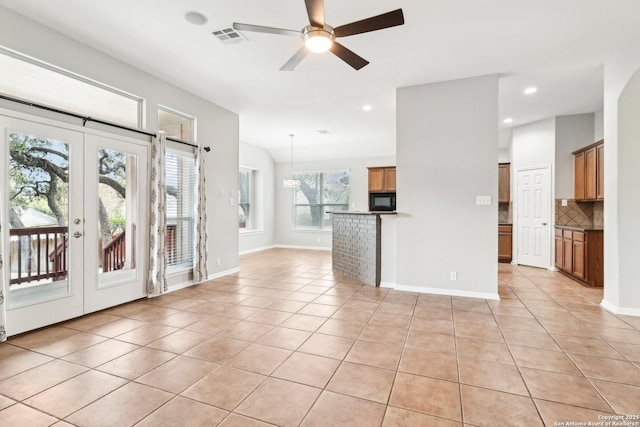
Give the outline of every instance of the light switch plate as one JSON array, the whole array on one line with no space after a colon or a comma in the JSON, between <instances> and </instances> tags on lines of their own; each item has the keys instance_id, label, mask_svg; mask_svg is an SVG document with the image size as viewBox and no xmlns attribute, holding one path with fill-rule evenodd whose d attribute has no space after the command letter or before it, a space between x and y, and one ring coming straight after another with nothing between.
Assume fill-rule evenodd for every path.
<instances>
[{"instance_id":1,"label":"light switch plate","mask_svg":"<svg viewBox=\"0 0 640 427\"><path fill-rule=\"evenodd\" d=\"M561 206L565 207L568 206L568 200L566 199L562 199L561 202Z\"/></svg>"},{"instance_id":2,"label":"light switch plate","mask_svg":"<svg viewBox=\"0 0 640 427\"><path fill-rule=\"evenodd\" d=\"M491 205L491 196L476 196L476 205L481 206L479 205L484 205L488 206Z\"/></svg>"}]
</instances>

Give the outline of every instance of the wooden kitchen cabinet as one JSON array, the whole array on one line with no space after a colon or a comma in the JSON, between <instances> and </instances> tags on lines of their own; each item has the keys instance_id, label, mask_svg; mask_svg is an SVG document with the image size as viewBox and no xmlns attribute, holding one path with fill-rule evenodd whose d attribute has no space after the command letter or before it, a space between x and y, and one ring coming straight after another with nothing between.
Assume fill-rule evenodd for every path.
<instances>
[{"instance_id":1,"label":"wooden kitchen cabinet","mask_svg":"<svg viewBox=\"0 0 640 427\"><path fill-rule=\"evenodd\" d=\"M507 263L511 262L512 258L512 225L498 225L498 262Z\"/></svg>"},{"instance_id":2,"label":"wooden kitchen cabinet","mask_svg":"<svg viewBox=\"0 0 640 427\"><path fill-rule=\"evenodd\" d=\"M561 226L556 226L555 241L555 265L562 272L587 285L595 287L602 287L604 283L603 248L603 230L578 230L570 228L565 228Z\"/></svg>"},{"instance_id":3,"label":"wooden kitchen cabinet","mask_svg":"<svg viewBox=\"0 0 640 427\"><path fill-rule=\"evenodd\" d=\"M510 203L510 163L499 163L499 177L498 186L499 190L498 195L498 203Z\"/></svg>"},{"instance_id":4,"label":"wooden kitchen cabinet","mask_svg":"<svg viewBox=\"0 0 640 427\"><path fill-rule=\"evenodd\" d=\"M596 143L577 151L573 153L574 157L574 197L576 201L595 201L604 199L604 143L602 139Z\"/></svg>"},{"instance_id":5,"label":"wooden kitchen cabinet","mask_svg":"<svg viewBox=\"0 0 640 427\"><path fill-rule=\"evenodd\" d=\"M604 144L602 143L596 146L596 157L597 161L596 170L596 198L599 200L604 200Z\"/></svg>"},{"instance_id":6,"label":"wooden kitchen cabinet","mask_svg":"<svg viewBox=\"0 0 640 427\"><path fill-rule=\"evenodd\" d=\"M375 193L388 192L396 192L396 166L390 166L388 167L369 167L369 192Z\"/></svg>"}]
</instances>

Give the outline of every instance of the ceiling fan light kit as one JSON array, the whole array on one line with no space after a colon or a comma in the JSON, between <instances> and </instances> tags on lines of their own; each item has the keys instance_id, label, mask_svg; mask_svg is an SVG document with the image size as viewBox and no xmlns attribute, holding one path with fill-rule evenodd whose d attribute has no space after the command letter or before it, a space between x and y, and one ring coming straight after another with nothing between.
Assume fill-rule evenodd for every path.
<instances>
[{"instance_id":1,"label":"ceiling fan light kit","mask_svg":"<svg viewBox=\"0 0 640 427\"><path fill-rule=\"evenodd\" d=\"M334 40L339 37L345 37L379 30L405 24L402 9L399 9L379 15L334 28L324 23L324 0L305 0L306 7L310 25L305 26L301 31L238 23L233 23L233 28L238 31L248 31L272 34L301 37L305 44L279 69L283 71L293 71L297 65L301 62L309 51L319 53L330 51L357 71L370 63L369 62Z\"/></svg>"},{"instance_id":2,"label":"ceiling fan light kit","mask_svg":"<svg viewBox=\"0 0 640 427\"><path fill-rule=\"evenodd\" d=\"M304 28L302 37L306 46L311 52L318 53L323 53L329 50L333 44L335 37L334 32L332 27L326 25L321 29L309 25Z\"/></svg>"}]
</instances>

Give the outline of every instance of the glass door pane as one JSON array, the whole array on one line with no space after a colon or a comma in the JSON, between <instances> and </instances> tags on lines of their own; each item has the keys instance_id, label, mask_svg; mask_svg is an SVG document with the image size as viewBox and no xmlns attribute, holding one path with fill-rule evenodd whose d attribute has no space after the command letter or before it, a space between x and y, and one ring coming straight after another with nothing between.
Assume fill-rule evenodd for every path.
<instances>
[{"instance_id":1,"label":"glass door pane","mask_svg":"<svg viewBox=\"0 0 640 427\"><path fill-rule=\"evenodd\" d=\"M10 241L9 260L11 276L9 308L67 295L70 291L68 276L69 258L68 253L69 235L68 230L69 216L69 145L62 141L26 133L11 132L8 136L9 142L9 213Z\"/></svg>"},{"instance_id":2,"label":"glass door pane","mask_svg":"<svg viewBox=\"0 0 640 427\"><path fill-rule=\"evenodd\" d=\"M98 236L97 247L99 263L98 268L98 286L102 287L124 280L129 280L136 277L136 247L137 233L136 220L137 216L136 209L138 204L136 195L137 171L138 156L121 151L103 148L99 148L97 157L98 167Z\"/></svg>"}]
</instances>

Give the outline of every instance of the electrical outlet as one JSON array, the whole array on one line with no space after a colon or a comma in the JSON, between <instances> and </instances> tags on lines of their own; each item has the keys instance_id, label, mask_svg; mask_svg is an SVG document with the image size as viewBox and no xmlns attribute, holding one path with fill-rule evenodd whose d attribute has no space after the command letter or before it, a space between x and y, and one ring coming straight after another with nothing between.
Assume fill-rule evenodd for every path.
<instances>
[{"instance_id":1,"label":"electrical outlet","mask_svg":"<svg viewBox=\"0 0 640 427\"><path fill-rule=\"evenodd\" d=\"M450 273L450 280L452 281L456 281L457 279L457 272L453 271L451 272Z\"/></svg>"},{"instance_id":2,"label":"electrical outlet","mask_svg":"<svg viewBox=\"0 0 640 427\"><path fill-rule=\"evenodd\" d=\"M221 258L218 257L216 260L217 267L218 266L222 265L221 264Z\"/></svg>"},{"instance_id":3,"label":"electrical outlet","mask_svg":"<svg viewBox=\"0 0 640 427\"><path fill-rule=\"evenodd\" d=\"M561 202L561 206L566 207L568 206L568 200L566 199L562 199Z\"/></svg>"},{"instance_id":4,"label":"electrical outlet","mask_svg":"<svg viewBox=\"0 0 640 427\"><path fill-rule=\"evenodd\" d=\"M491 196L476 196L476 205L484 205L488 206L491 205Z\"/></svg>"}]
</instances>

